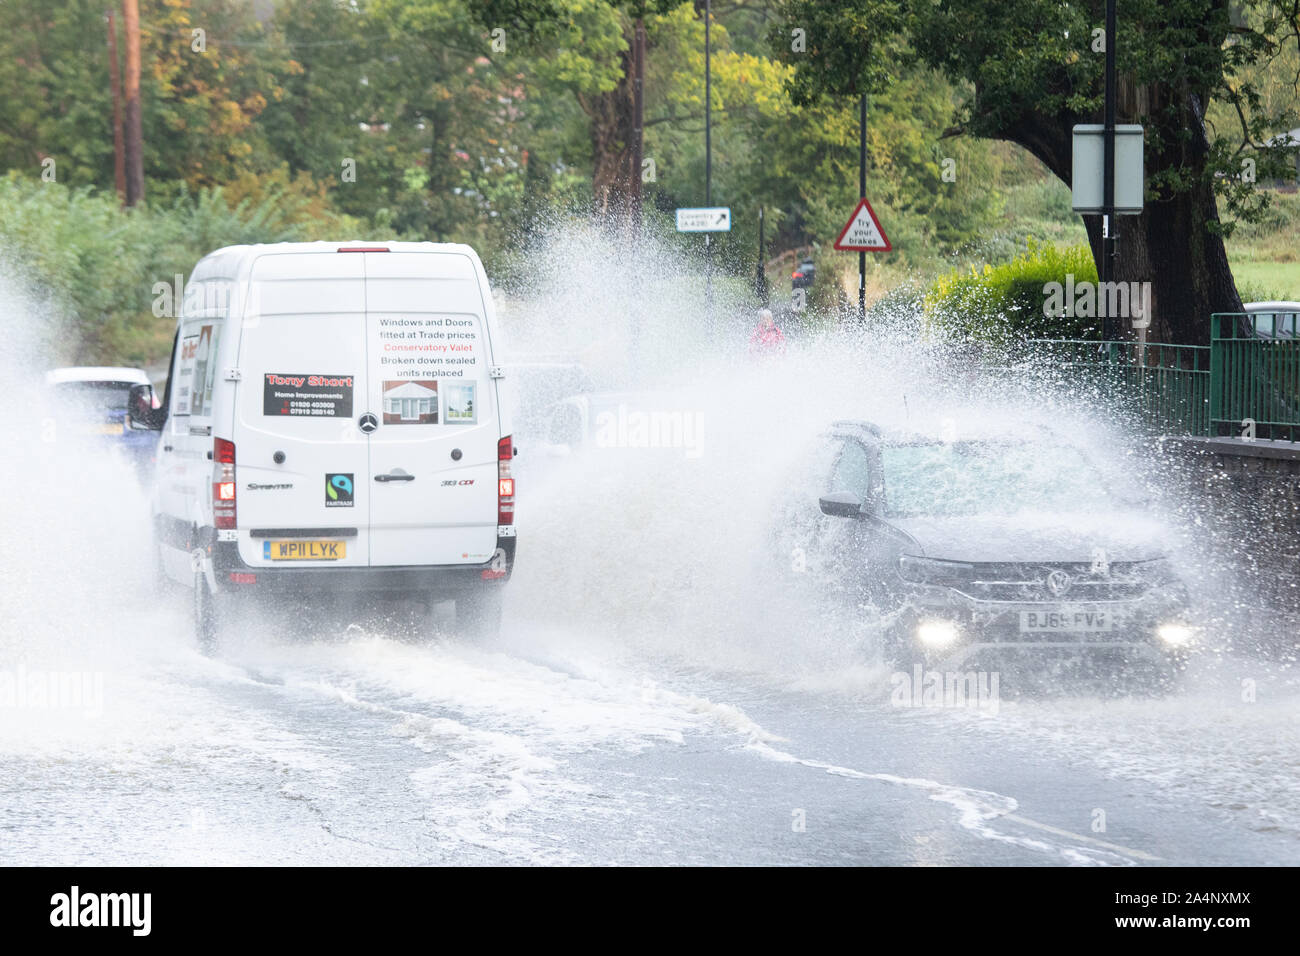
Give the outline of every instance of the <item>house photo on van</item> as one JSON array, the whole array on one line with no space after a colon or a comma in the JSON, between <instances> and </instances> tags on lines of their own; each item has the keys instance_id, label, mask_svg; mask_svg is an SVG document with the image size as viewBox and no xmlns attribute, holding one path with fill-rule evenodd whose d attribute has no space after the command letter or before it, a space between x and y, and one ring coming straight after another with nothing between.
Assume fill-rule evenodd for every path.
<instances>
[{"instance_id":1,"label":"house photo on van","mask_svg":"<svg viewBox=\"0 0 1300 956\"><path fill-rule=\"evenodd\" d=\"M499 337L487 278L475 252L465 245L401 242L372 244L311 242L228 247L200 260L186 286L165 393L157 410L148 384L131 389L129 427L159 431L153 509L159 575L191 589L196 636L204 650L215 649L226 613L250 597L353 593L454 603L458 628L478 636L499 629L503 586L510 577L515 553L513 445L507 411L500 400Z\"/></svg>"},{"instance_id":2,"label":"house photo on van","mask_svg":"<svg viewBox=\"0 0 1300 956\"><path fill-rule=\"evenodd\" d=\"M439 398L436 380L416 381L398 381L384 381L383 400L383 425L410 424L439 424Z\"/></svg>"}]
</instances>

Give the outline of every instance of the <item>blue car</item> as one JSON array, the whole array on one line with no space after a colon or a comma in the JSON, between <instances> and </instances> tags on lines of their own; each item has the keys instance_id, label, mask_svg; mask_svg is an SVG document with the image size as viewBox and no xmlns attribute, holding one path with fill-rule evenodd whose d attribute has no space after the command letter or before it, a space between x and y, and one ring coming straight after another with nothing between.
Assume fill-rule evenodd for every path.
<instances>
[{"instance_id":1,"label":"blue car","mask_svg":"<svg viewBox=\"0 0 1300 956\"><path fill-rule=\"evenodd\" d=\"M60 426L85 439L101 439L107 444L120 450L143 475L151 466L158 438L157 432L130 429L126 421L128 391L133 385L150 383L147 374L139 368L119 367L72 367L52 370L46 373L46 384L57 421Z\"/></svg>"}]
</instances>

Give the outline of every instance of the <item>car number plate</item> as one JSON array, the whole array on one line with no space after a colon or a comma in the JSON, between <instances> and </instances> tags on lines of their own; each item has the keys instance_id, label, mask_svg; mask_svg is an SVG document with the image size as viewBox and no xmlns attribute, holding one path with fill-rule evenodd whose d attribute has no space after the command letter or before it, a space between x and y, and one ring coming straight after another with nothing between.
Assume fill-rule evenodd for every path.
<instances>
[{"instance_id":1,"label":"car number plate","mask_svg":"<svg viewBox=\"0 0 1300 956\"><path fill-rule=\"evenodd\" d=\"M339 540L272 540L263 542L263 558L276 561L287 560L338 560L346 557L346 542Z\"/></svg>"},{"instance_id":2,"label":"car number plate","mask_svg":"<svg viewBox=\"0 0 1300 956\"><path fill-rule=\"evenodd\" d=\"M1112 612L1102 609L1056 609L1052 610L1020 611L1020 632L1025 633L1048 632L1101 632L1115 630L1116 620Z\"/></svg>"},{"instance_id":3,"label":"car number plate","mask_svg":"<svg viewBox=\"0 0 1300 956\"><path fill-rule=\"evenodd\" d=\"M124 426L120 423L106 423L97 427L96 431L98 434L111 435L122 435L124 432Z\"/></svg>"}]
</instances>

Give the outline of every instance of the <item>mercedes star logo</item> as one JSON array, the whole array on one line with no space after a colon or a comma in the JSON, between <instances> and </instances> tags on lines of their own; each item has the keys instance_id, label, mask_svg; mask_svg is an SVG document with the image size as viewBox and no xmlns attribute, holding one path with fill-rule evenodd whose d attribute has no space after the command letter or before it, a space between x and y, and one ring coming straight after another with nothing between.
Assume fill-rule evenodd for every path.
<instances>
[{"instance_id":1,"label":"mercedes star logo","mask_svg":"<svg viewBox=\"0 0 1300 956\"><path fill-rule=\"evenodd\" d=\"M360 417L358 424L361 431L368 434L376 430L379 424L377 417L372 413L366 413Z\"/></svg>"},{"instance_id":2,"label":"mercedes star logo","mask_svg":"<svg viewBox=\"0 0 1300 956\"><path fill-rule=\"evenodd\" d=\"M1052 595L1059 597L1065 594L1070 589L1072 582L1072 578L1067 572L1060 570L1053 570L1048 575L1046 579L1047 586Z\"/></svg>"}]
</instances>

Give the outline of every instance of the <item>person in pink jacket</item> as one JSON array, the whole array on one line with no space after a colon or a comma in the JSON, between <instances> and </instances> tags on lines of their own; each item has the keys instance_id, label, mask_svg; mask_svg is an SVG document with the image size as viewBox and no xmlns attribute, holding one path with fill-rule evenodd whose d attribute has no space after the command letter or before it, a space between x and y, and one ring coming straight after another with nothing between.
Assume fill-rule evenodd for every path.
<instances>
[{"instance_id":1,"label":"person in pink jacket","mask_svg":"<svg viewBox=\"0 0 1300 956\"><path fill-rule=\"evenodd\" d=\"M750 339L750 352L757 354L783 354L785 350L785 337L775 323L772 312L765 308L759 311L759 321Z\"/></svg>"}]
</instances>

